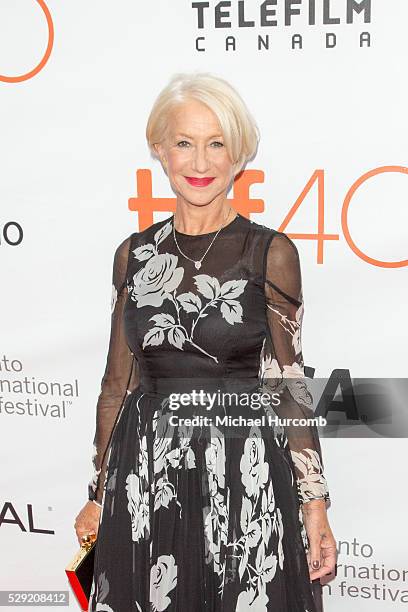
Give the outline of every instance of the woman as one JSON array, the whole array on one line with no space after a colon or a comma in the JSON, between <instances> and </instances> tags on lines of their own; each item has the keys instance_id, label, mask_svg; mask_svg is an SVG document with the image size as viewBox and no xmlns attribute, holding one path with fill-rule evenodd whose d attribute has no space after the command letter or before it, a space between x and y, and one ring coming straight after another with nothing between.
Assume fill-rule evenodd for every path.
<instances>
[{"instance_id":1,"label":"woman","mask_svg":"<svg viewBox=\"0 0 408 612\"><path fill-rule=\"evenodd\" d=\"M258 128L238 93L226 81L208 74L176 75L157 98L147 123L147 139L153 155L160 159L176 197L176 214L126 238L116 249L113 270L112 325L106 368L98 401L93 461L95 472L89 487L89 500L77 517L75 526L78 539L92 531L98 535L89 610L122 611L248 611L313 612L315 608L310 581L334 571L336 544L327 519L326 503L329 498L316 426L251 422L253 416L305 417L313 415L304 377L301 338L303 308L300 266L296 246L285 234L249 220L231 208L226 197L236 175L257 150ZM194 391L202 390L217 398L212 404L195 401ZM244 417L237 426L221 417ZM235 398L229 406L219 390ZM260 406L252 401L261 395L268 400ZM199 416L195 424L182 420ZM252 403L241 403L241 397L251 398Z\"/></svg>"}]
</instances>

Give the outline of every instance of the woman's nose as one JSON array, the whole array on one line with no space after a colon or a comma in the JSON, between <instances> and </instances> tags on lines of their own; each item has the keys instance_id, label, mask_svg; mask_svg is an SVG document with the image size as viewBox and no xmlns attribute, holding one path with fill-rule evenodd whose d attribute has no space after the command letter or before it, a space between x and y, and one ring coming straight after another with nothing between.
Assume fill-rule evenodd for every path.
<instances>
[{"instance_id":1,"label":"woman's nose","mask_svg":"<svg viewBox=\"0 0 408 612\"><path fill-rule=\"evenodd\" d=\"M201 147L197 146L194 153L193 162L193 166L194 170L201 173L205 172L209 168L209 163L207 154L206 147Z\"/></svg>"}]
</instances>

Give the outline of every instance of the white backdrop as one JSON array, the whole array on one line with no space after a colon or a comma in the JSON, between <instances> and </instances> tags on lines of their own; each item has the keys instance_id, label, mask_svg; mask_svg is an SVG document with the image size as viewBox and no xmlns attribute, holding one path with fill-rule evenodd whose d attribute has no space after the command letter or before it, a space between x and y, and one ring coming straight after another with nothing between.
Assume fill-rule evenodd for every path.
<instances>
[{"instance_id":1,"label":"white backdrop","mask_svg":"<svg viewBox=\"0 0 408 612\"><path fill-rule=\"evenodd\" d=\"M326 377L336 368L348 369L351 377L406 377L406 337L407 265L407 253L408 135L406 105L408 91L406 75L408 3L404 0L360 1L362 12L352 11L352 23L347 23L347 0L315 1L315 24L308 22L308 1L285 3L299 12L285 25L284 0L265 3L277 25L261 26L261 0L248 0L239 4L254 27L239 25L237 0L223 7L222 23L231 22L231 27L216 28L216 1L203 10L203 28L198 27L199 11L190 1L129 0L109 1L4 0L0 4L0 107L2 164L0 178L0 253L2 290L0 332L1 499L0 503L1 589L69 590L64 568L78 547L72 523L87 498L97 397L104 368L109 333L112 259L117 244L132 232L145 227L132 199L137 197L137 170L151 171L154 198L174 197L159 164L151 159L144 138L145 123L155 97L174 72L209 71L228 79L241 93L259 124L261 135L259 154L247 168L264 174L249 190L250 199L262 200L259 213L248 203L249 218L288 233L295 240L301 255L305 304L303 349L306 365L315 368L315 377ZM324 438L322 444L332 503L328 516L339 545L338 578L324 587L325 611L402 611L408 603L406 536L406 438L369 440ZM319 255L317 239L298 236L321 232L333 237L324 241ZM280 225L299 198L303 200L287 226ZM170 211L152 210L154 222L168 216ZM26 379L24 384L10 393L6 385ZM258 37L269 41L269 49L258 49ZM353 184L355 189L346 213L345 199ZM226 50L226 38L234 37L235 49ZM69 609L79 609L72 593ZM62 392L51 389L51 383L60 383ZM42 59L49 39L49 54ZM351 248L348 232L357 248Z\"/></svg>"}]
</instances>

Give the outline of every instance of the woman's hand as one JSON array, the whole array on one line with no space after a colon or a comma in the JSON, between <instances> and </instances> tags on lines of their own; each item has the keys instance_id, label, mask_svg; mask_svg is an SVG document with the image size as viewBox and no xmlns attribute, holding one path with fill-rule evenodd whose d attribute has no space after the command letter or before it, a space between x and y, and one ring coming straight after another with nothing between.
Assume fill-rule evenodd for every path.
<instances>
[{"instance_id":1,"label":"woman's hand","mask_svg":"<svg viewBox=\"0 0 408 612\"><path fill-rule=\"evenodd\" d=\"M310 545L307 555L309 566L310 579L311 581L329 574L335 574L335 566L337 558L336 542L329 524L326 509L326 502L322 499L316 499L302 504L302 508L303 518ZM317 561L317 566L313 563Z\"/></svg>"},{"instance_id":2,"label":"woman's hand","mask_svg":"<svg viewBox=\"0 0 408 612\"><path fill-rule=\"evenodd\" d=\"M82 545L81 537L92 533L97 536L100 518L101 508L91 501L88 501L80 511L75 520L74 526L79 544Z\"/></svg>"}]
</instances>

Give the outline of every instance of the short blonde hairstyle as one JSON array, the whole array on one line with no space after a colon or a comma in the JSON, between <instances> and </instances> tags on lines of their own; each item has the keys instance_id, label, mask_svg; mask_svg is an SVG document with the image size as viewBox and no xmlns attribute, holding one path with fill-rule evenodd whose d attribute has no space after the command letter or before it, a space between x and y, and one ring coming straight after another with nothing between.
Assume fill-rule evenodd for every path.
<instances>
[{"instance_id":1,"label":"short blonde hairstyle","mask_svg":"<svg viewBox=\"0 0 408 612\"><path fill-rule=\"evenodd\" d=\"M146 138L153 157L159 157L153 145L161 142L165 139L169 122L168 117L171 111L178 105L193 99L204 104L213 111L219 122L227 150L234 166L234 175L241 171L247 161L255 155L259 140L259 128L243 100L236 90L225 80L210 73L197 73L178 73L174 75L158 96L154 103L147 122L146 131Z\"/></svg>"}]
</instances>

